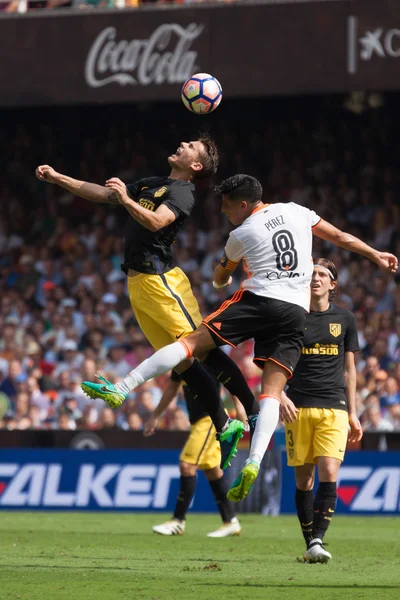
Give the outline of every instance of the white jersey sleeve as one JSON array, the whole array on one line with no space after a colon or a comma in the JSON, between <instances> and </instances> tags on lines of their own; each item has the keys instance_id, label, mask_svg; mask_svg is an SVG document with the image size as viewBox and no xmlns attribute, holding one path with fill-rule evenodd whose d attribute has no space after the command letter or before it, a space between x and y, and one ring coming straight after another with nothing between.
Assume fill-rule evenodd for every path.
<instances>
[{"instance_id":1,"label":"white jersey sleeve","mask_svg":"<svg viewBox=\"0 0 400 600\"><path fill-rule=\"evenodd\" d=\"M224 253L227 259L232 262L239 263L244 256L244 247L242 243L235 234L235 231L232 231L230 234L226 244Z\"/></svg>"},{"instance_id":2,"label":"white jersey sleeve","mask_svg":"<svg viewBox=\"0 0 400 600\"><path fill-rule=\"evenodd\" d=\"M258 295L297 304L309 311L310 301L310 286L313 268L312 255L312 229L321 219L315 212L294 203L278 203L259 207L236 229L231 233L225 249L228 260L236 262L243 258L248 279L243 282L242 287Z\"/></svg>"},{"instance_id":3,"label":"white jersey sleeve","mask_svg":"<svg viewBox=\"0 0 400 600\"><path fill-rule=\"evenodd\" d=\"M316 214L314 210L305 209L306 210L311 214L310 215L311 226L314 227L322 220L320 216ZM299 208L303 208L305 207L301 207Z\"/></svg>"}]
</instances>

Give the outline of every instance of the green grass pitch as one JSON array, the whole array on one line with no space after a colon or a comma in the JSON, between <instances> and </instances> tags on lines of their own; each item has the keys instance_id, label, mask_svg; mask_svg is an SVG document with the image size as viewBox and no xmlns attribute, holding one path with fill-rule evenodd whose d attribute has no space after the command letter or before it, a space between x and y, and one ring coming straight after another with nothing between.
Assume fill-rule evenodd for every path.
<instances>
[{"instance_id":1,"label":"green grass pitch","mask_svg":"<svg viewBox=\"0 0 400 600\"><path fill-rule=\"evenodd\" d=\"M301 599L384 600L400 598L400 520L396 518L379 518L335 517L327 539L333 559L329 565L307 565L295 561L304 551L296 517L264 517L257 515L242 516L242 536L233 538L208 539L206 533L220 526L217 515L189 515L185 536L163 537L151 533L151 526L167 519L170 515L78 513L21 513L1 512L0 517L0 600L90 600L208 600Z\"/></svg>"}]
</instances>

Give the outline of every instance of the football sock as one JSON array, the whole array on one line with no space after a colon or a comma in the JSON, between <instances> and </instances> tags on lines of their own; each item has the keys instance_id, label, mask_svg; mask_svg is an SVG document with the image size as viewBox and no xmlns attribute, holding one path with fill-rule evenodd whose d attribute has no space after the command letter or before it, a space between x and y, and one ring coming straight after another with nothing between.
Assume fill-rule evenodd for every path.
<instances>
[{"instance_id":1,"label":"football sock","mask_svg":"<svg viewBox=\"0 0 400 600\"><path fill-rule=\"evenodd\" d=\"M215 427L217 432L222 432L228 421L228 416L224 409L217 386L213 378L207 371L198 361L194 361L192 365L187 370L180 374L182 378L188 386L193 396L209 415Z\"/></svg>"},{"instance_id":2,"label":"football sock","mask_svg":"<svg viewBox=\"0 0 400 600\"><path fill-rule=\"evenodd\" d=\"M209 483L216 501L216 503L222 519L224 523L230 522L235 516L235 514L232 503L228 500L226 495L229 487L226 480L223 475L220 479L209 481Z\"/></svg>"},{"instance_id":3,"label":"football sock","mask_svg":"<svg viewBox=\"0 0 400 600\"><path fill-rule=\"evenodd\" d=\"M279 421L279 412L280 402L275 398L262 395L260 397L260 410L251 444L249 456L249 461L254 461L261 463L270 441Z\"/></svg>"},{"instance_id":4,"label":"football sock","mask_svg":"<svg viewBox=\"0 0 400 600\"><path fill-rule=\"evenodd\" d=\"M177 500L173 517L180 520L184 520L195 493L197 479L196 476L180 476L180 489Z\"/></svg>"},{"instance_id":5,"label":"football sock","mask_svg":"<svg viewBox=\"0 0 400 600\"><path fill-rule=\"evenodd\" d=\"M296 488L295 501L297 514L305 541L307 546L313 537L313 524L314 512L313 508L314 502L314 494L313 490L303 491Z\"/></svg>"},{"instance_id":6,"label":"football sock","mask_svg":"<svg viewBox=\"0 0 400 600\"><path fill-rule=\"evenodd\" d=\"M176 342L164 347L156 352L128 374L122 381L115 384L116 389L125 393L128 393L146 381L163 374L172 369L180 363L188 358L186 347L180 342Z\"/></svg>"},{"instance_id":7,"label":"football sock","mask_svg":"<svg viewBox=\"0 0 400 600\"><path fill-rule=\"evenodd\" d=\"M204 362L208 366L214 371L217 378L220 382L232 395L237 396L239 400L242 404L246 412L247 416L258 414L260 409L259 405L249 387L241 371L238 366L224 351L219 348L214 348L208 355Z\"/></svg>"},{"instance_id":8,"label":"football sock","mask_svg":"<svg viewBox=\"0 0 400 600\"><path fill-rule=\"evenodd\" d=\"M336 506L337 497L336 482L319 482L314 504L314 508L313 529L312 533L314 538L318 538L322 540L328 528Z\"/></svg>"}]
</instances>

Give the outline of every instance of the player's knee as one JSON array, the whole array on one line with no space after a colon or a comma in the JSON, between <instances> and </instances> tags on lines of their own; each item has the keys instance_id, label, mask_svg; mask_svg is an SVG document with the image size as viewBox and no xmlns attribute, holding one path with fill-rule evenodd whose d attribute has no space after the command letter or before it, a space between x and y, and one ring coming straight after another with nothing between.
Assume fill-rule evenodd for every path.
<instances>
[{"instance_id":1,"label":"player's knee","mask_svg":"<svg viewBox=\"0 0 400 600\"><path fill-rule=\"evenodd\" d=\"M204 474L206 477L208 481L212 481L220 479L223 477L223 472L219 466L210 469L204 470Z\"/></svg>"},{"instance_id":2,"label":"player's knee","mask_svg":"<svg viewBox=\"0 0 400 600\"><path fill-rule=\"evenodd\" d=\"M309 491L313 489L314 485L314 477L311 475L305 475L300 477L296 477L296 488L302 491Z\"/></svg>"},{"instance_id":3,"label":"player's knee","mask_svg":"<svg viewBox=\"0 0 400 600\"><path fill-rule=\"evenodd\" d=\"M180 475L184 477L190 477L196 475L197 469L197 465L192 464L182 461L180 461Z\"/></svg>"},{"instance_id":4,"label":"player's knee","mask_svg":"<svg viewBox=\"0 0 400 600\"><path fill-rule=\"evenodd\" d=\"M320 481L325 482L333 482L337 481L337 477L339 468L341 464L339 460L331 459L327 460L322 458L318 460L318 467L319 477Z\"/></svg>"},{"instance_id":5,"label":"player's knee","mask_svg":"<svg viewBox=\"0 0 400 600\"><path fill-rule=\"evenodd\" d=\"M320 469L319 473L319 477L320 481L327 482L335 482L337 479L337 468L332 466L328 466L322 470Z\"/></svg>"}]
</instances>

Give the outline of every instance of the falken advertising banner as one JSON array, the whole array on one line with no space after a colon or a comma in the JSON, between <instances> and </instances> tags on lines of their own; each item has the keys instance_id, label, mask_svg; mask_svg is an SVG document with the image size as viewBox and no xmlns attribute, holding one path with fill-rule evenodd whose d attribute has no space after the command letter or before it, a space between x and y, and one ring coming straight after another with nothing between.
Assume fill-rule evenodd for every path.
<instances>
[{"instance_id":1,"label":"falken advertising banner","mask_svg":"<svg viewBox=\"0 0 400 600\"><path fill-rule=\"evenodd\" d=\"M179 451L175 450L94 450L12 450L0 450L0 509L59 510L148 511L173 512L179 488ZM203 474L199 473L195 497L191 509L198 512L215 512L217 508L208 484Z\"/></svg>"},{"instance_id":2,"label":"falken advertising banner","mask_svg":"<svg viewBox=\"0 0 400 600\"><path fill-rule=\"evenodd\" d=\"M197 72L210 72L221 82L225 98L356 90L400 89L400 13L398 0L338 0L334 2L290 3L182 7L111 10L87 13L72 10L61 12L34 11L26 15L0 14L0 37L4 51L0 65L0 106L109 103L145 101L179 100L182 85L188 77Z\"/></svg>"},{"instance_id":3,"label":"falken advertising banner","mask_svg":"<svg viewBox=\"0 0 400 600\"><path fill-rule=\"evenodd\" d=\"M338 499L335 514L379 515L400 515L400 452L356 451L347 453L344 461L339 471L337 486ZM281 513L296 513L294 501L295 489L294 469L286 465L286 454L282 452L282 479L281 502Z\"/></svg>"}]
</instances>

